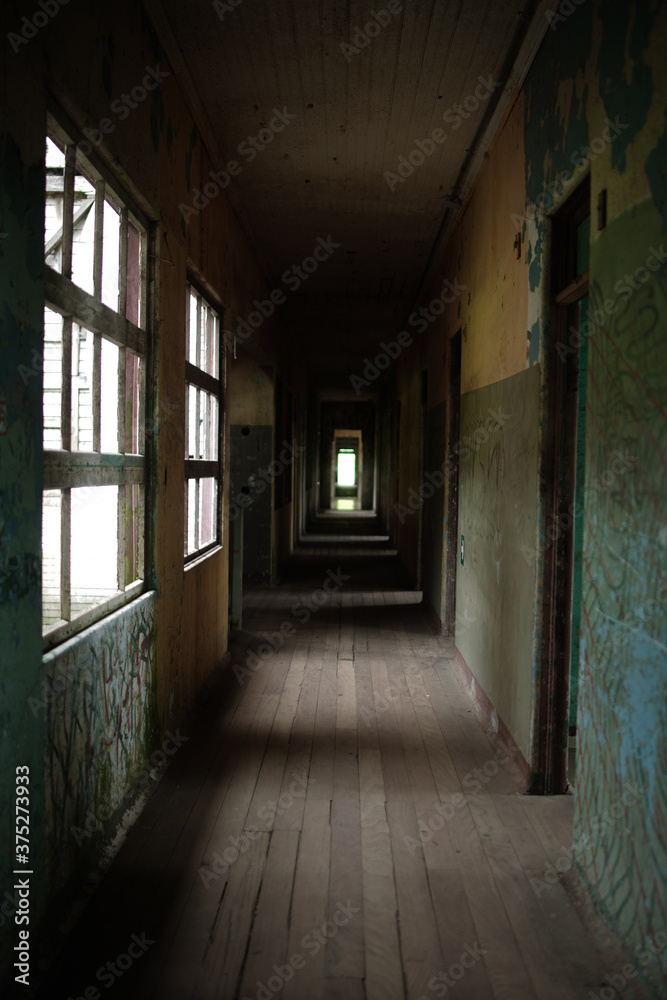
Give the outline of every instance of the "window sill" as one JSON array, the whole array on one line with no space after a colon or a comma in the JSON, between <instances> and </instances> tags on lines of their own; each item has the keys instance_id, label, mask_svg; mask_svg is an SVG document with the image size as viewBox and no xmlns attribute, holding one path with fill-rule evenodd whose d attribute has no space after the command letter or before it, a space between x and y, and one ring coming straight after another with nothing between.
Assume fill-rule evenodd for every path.
<instances>
[{"instance_id":1,"label":"window sill","mask_svg":"<svg viewBox=\"0 0 667 1000\"><path fill-rule=\"evenodd\" d=\"M123 608L136 598L142 595L146 589L144 581L140 580L128 586L124 592L120 592L103 604L97 605L70 621L66 622L61 621L49 627L43 634L43 653L51 652L55 647L76 636L92 625L96 624L116 611Z\"/></svg>"},{"instance_id":2,"label":"window sill","mask_svg":"<svg viewBox=\"0 0 667 1000\"><path fill-rule=\"evenodd\" d=\"M188 561L184 565L184 572L187 572L192 569L195 568L211 557L223 551L223 544L216 544L209 548L208 548L199 554L195 553L188 557Z\"/></svg>"}]
</instances>

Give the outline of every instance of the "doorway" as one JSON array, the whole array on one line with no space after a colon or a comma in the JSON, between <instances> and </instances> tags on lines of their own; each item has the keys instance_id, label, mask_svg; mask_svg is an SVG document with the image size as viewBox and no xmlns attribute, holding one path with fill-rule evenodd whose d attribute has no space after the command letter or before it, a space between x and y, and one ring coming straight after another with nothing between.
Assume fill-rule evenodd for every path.
<instances>
[{"instance_id":1,"label":"doorway","mask_svg":"<svg viewBox=\"0 0 667 1000\"><path fill-rule=\"evenodd\" d=\"M459 458L461 375L461 331L460 329L448 340L448 353L447 362L449 375L448 400L447 462L446 467L445 574L445 580L443 590L444 603L443 612L443 631L445 636L455 637L456 609L456 589L457 561L459 553L458 534Z\"/></svg>"},{"instance_id":2,"label":"doorway","mask_svg":"<svg viewBox=\"0 0 667 1000\"><path fill-rule=\"evenodd\" d=\"M583 503L584 491L590 223L590 182L584 182L554 218L552 238L552 288L550 338L548 356L548 420L546 448L544 563L544 619L540 703L538 768L534 783L536 793L562 794L575 784L576 776L578 675L583 546Z\"/></svg>"},{"instance_id":3,"label":"doorway","mask_svg":"<svg viewBox=\"0 0 667 1000\"><path fill-rule=\"evenodd\" d=\"M335 429L332 447L331 490L330 505L332 510L347 511L358 510L362 507L360 494L362 478L363 446L362 431L358 429Z\"/></svg>"}]
</instances>

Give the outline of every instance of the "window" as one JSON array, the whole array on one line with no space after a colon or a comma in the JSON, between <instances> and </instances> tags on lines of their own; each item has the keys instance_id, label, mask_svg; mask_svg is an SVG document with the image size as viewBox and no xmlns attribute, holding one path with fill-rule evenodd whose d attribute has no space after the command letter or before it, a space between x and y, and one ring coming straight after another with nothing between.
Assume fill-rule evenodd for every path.
<instances>
[{"instance_id":1,"label":"window","mask_svg":"<svg viewBox=\"0 0 667 1000\"><path fill-rule=\"evenodd\" d=\"M47 649L136 596L144 587L144 408L147 342L146 325L146 228L117 191L81 153L60 126L50 118L46 142L45 295L43 370L43 426L44 474L42 546L42 593L44 644Z\"/></svg>"},{"instance_id":2,"label":"window","mask_svg":"<svg viewBox=\"0 0 667 1000\"><path fill-rule=\"evenodd\" d=\"M222 542L221 478L223 441L221 414L224 408L223 394L225 374L224 353L220 349L220 314L191 283L187 288L186 343L185 513L185 541L184 552L186 559L198 555Z\"/></svg>"}]
</instances>

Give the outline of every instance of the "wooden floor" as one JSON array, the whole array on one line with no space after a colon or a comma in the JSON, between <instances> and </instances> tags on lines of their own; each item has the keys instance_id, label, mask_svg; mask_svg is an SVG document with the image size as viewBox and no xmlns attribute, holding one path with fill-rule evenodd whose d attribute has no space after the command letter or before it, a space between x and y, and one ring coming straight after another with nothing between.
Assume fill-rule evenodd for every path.
<instances>
[{"instance_id":1,"label":"wooden floor","mask_svg":"<svg viewBox=\"0 0 667 1000\"><path fill-rule=\"evenodd\" d=\"M571 841L572 797L536 798L518 795L516 777L482 730L450 669L451 643L433 636L415 593L406 590L393 555L373 553L372 539L356 556L332 535L325 544L301 552L281 586L246 593L243 630L234 640L236 674L231 670L168 768L84 914L58 967L50 973L45 996L78 998L90 986L128 998L170 1000L283 997L287 1000L399 1000L451 996L458 1000L584 1000L613 968L599 956L560 882L544 882L546 867L564 856ZM279 649L246 661L245 646L255 649L287 622L295 628ZM322 607L319 589L328 578L331 593ZM309 621L295 603L311 602ZM530 881L538 878L545 888L538 896ZM134 959L125 959L134 934Z\"/></svg>"}]
</instances>

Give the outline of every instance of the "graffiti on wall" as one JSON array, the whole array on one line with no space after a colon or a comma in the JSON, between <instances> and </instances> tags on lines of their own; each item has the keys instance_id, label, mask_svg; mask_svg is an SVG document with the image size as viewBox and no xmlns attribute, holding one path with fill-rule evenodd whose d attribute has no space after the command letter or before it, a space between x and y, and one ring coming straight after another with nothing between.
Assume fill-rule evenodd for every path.
<instances>
[{"instance_id":1,"label":"graffiti on wall","mask_svg":"<svg viewBox=\"0 0 667 1000\"><path fill-rule=\"evenodd\" d=\"M80 841L71 835L92 809L98 817L111 817L121 804L150 748L154 732L154 594L149 594L105 619L44 658L49 691L46 762L46 789L48 840L53 854L49 860L52 875L61 885L77 864Z\"/></svg>"},{"instance_id":2,"label":"graffiti on wall","mask_svg":"<svg viewBox=\"0 0 667 1000\"><path fill-rule=\"evenodd\" d=\"M585 510L581 645L580 650L579 774L574 833L592 833L594 850L582 860L582 873L612 924L630 940L643 938L664 920L667 898L659 873L664 867L664 846L660 832L667 821L667 786L661 737L667 725L667 712L664 687L667 674L667 583L665 578L667 463L667 370L664 363L664 331L667 318L667 268L646 268L651 246L649 235L659 242L659 215L649 202L619 218L591 250L591 312L597 319L590 326L586 464L586 483L605 479L615 448L632 457L632 471L610 479L609 488L591 494ZM629 781L643 793L642 807L623 814L624 837L601 828L596 819L620 803L623 783Z\"/></svg>"}]
</instances>

